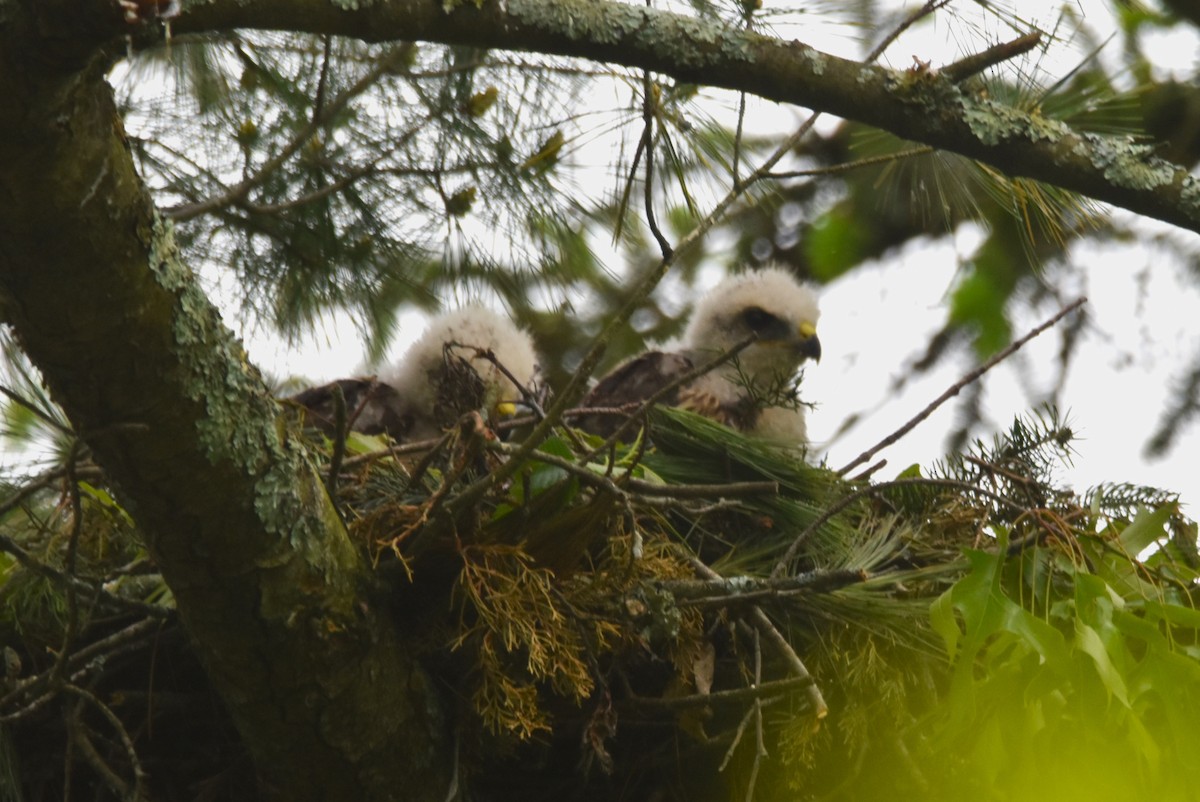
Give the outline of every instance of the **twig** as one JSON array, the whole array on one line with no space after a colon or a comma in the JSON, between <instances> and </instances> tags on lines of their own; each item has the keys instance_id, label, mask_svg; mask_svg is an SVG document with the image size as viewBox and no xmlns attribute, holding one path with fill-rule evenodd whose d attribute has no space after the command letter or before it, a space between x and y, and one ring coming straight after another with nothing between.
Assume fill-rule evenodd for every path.
<instances>
[{"instance_id":1,"label":"twig","mask_svg":"<svg viewBox=\"0 0 1200 802\"><path fill-rule=\"evenodd\" d=\"M72 707L70 717L65 725L71 730L71 737L74 745L78 748L84 759L108 786L118 799L130 799L130 792L128 785L103 759L93 744L87 728L83 724L79 715L84 705L83 700L78 700Z\"/></svg>"},{"instance_id":2,"label":"twig","mask_svg":"<svg viewBox=\"0 0 1200 802\"><path fill-rule=\"evenodd\" d=\"M47 488L63 477L65 469L57 468L27 482L7 499L0 503L0 518L18 506L31 496L38 492ZM18 548L18 552L11 552L20 559L20 554L26 553ZM3 548L3 543L8 540L0 535L0 548Z\"/></svg>"},{"instance_id":3,"label":"twig","mask_svg":"<svg viewBox=\"0 0 1200 802\"><path fill-rule=\"evenodd\" d=\"M68 540L66 556L64 562L64 575L76 579L75 572L79 539L82 531L83 517L82 501L76 474L76 461L81 442L77 439L73 442L65 464L65 491L71 503L72 524ZM78 594L75 585L69 582L65 587L65 596L67 612L61 647L51 673L51 683L56 684L64 678L67 663L79 626Z\"/></svg>"},{"instance_id":4,"label":"twig","mask_svg":"<svg viewBox=\"0 0 1200 802\"><path fill-rule=\"evenodd\" d=\"M745 731L753 717L757 705L752 705L743 715L734 732L729 746L721 762L718 766L718 772L723 772L732 758L737 747L740 743ZM760 700L756 699L756 703Z\"/></svg>"},{"instance_id":5,"label":"twig","mask_svg":"<svg viewBox=\"0 0 1200 802\"><path fill-rule=\"evenodd\" d=\"M1031 340L1055 324L1068 314L1086 303L1087 297L1080 297L1063 308L1051 318L1033 329L1024 336L993 356L977 368L969 373L949 388L940 396L897 430L866 451L836 472L843 476L859 465L864 463L881 450L894 443L927 418L939 407Z\"/></svg>"},{"instance_id":6,"label":"twig","mask_svg":"<svg viewBox=\"0 0 1200 802\"><path fill-rule=\"evenodd\" d=\"M517 389L521 394L522 400L534 413L538 421L545 417L545 413L532 390L525 386L496 356L492 349L486 349L459 343L449 343L453 345L473 349L475 357L488 361L500 371Z\"/></svg>"},{"instance_id":7,"label":"twig","mask_svg":"<svg viewBox=\"0 0 1200 802\"><path fill-rule=\"evenodd\" d=\"M134 776L134 785L129 798L137 802L145 798L144 786L146 778L146 774L139 760L131 738L120 720L107 705L92 693L78 686L68 683L63 686L63 691L76 696L89 703L99 711L103 717L107 719L116 732L124 748L131 765Z\"/></svg>"},{"instance_id":8,"label":"twig","mask_svg":"<svg viewBox=\"0 0 1200 802\"><path fill-rule=\"evenodd\" d=\"M27 409L38 418L55 429L68 435L75 436L75 434L70 428L54 418L50 413L44 410L34 402L28 399L6 386L0 385L0 392L11 400Z\"/></svg>"},{"instance_id":9,"label":"twig","mask_svg":"<svg viewBox=\"0 0 1200 802\"><path fill-rule=\"evenodd\" d=\"M798 679L806 681L807 695L813 714L818 721L822 719L828 714L828 707L821 692L802 661L789 644L759 606L752 606L751 617L756 626L780 654ZM689 561L696 572L701 576L708 579L719 579L720 575L696 557L691 557Z\"/></svg>"},{"instance_id":10,"label":"twig","mask_svg":"<svg viewBox=\"0 0 1200 802\"><path fill-rule=\"evenodd\" d=\"M950 0L928 0L925 4L915 10L906 18L899 23L868 55L864 60L867 64L873 62L901 35L908 29L922 19L949 4Z\"/></svg>"},{"instance_id":11,"label":"twig","mask_svg":"<svg viewBox=\"0 0 1200 802\"><path fill-rule=\"evenodd\" d=\"M771 173L771 177L776 179L834 175L865 167L888 163L935 152L935 148L928 146L920 146L888 154L858 159L848 162L803 170L785 171Z\"/></svg>"},{"instance_id":12,"label":"twig","mask_svg":"<svg viewBox=\"0 0 1200 802\"><path fill-rule=\"evenodd\" d=\"M863 571L846 570L814 571L792 577L721 577L715 580L671 580L662 582L661 587L674 596L677 605L708 607L726 607L737 604L750 603L769 598L776 599L803 593L823 593L865 581L868 577Z\"/></svg>"},{"instance_id":13,"label":"twig","mask_svg":"<svg viewBox=\"0 0 1200 802\"><path fill-rule=\"evenodd\" d=\"M654 129L654 104L652 100L652 86L649 69L643 72L643 115L644 125L642 138L645 145L644 192L644 204L647 223L659 247L663 259L670 259L673 251L672 247L658 226L653 207L654 153L653 133Z\"/></svg>"},{"instance_id":14,"label":"twig","mask_svg":"<svg viewBox=\"0 0 1200 802\"><path fill-rule=\"evenodd\" d=\"M67 679L76 683L86 677L89 672L102 668L106 661L111 661L113 656L138 646L138 641L162 626L162 621L143 619L115 633L81 648L69 656L69 662L72 673ZM13 689L0 699L0 711L5 710L36 693L49 687L53 668L19 681ZM23 709L11 714L0 715L0 723L10 721L25 715L53 698L54 693L48 693L28 705Z\"/></svg>"},{"instance_id":15,"label":"twig","mask_svg":"<svg viewBox=\"0 0 1200 802\"><path fill-rule=\"evenodd\" d=\"M0 550L9 553L26 569L66 587L73 587L77 590L97 594L97 601L102 602L118 610L127 612L134 611L156 618L165 618L172 613L167 608L123 598L103 590L92 582L67 574L39 561L9 537L0 534Z\"/></svg>"},{"instance_id":16,"label":"twig","mask_svg":"<svg viewBox=\"0 0 1200 802\"><path fill-rule=\"evenodd\" d=\"M990 67L1028 52L1041 44L1041 32L1033 32L1008 42L995 45L979 53L967 56L941 68L939 72L953 82L958 83Z\"/></svg>"},{"instance_id":17,"label":"twig","mask_svg":"<svg viewBox=\"0 0 1200 802\"><path fill-rule=\"evenodd\" d=\"M157 618L167 617L171 612L164 608L118 597L103 590L94 584L43 563L8 536L0 534L0 550L13 556L22 567L59 584L97 595L97 600L123 611L135 611ZM47 488L65 476L66 468L60 468L49 472L28 483L0 504L0 518L38 492ZM90 468L77 473L76 480L81 473L94 474Z\"/></svg>"},{"instance_id":18,"label":"twig","mask_svg":"<svg viewBox=\"0 0 1200 802\"><path fill-rule=\"evenodd\" d=\"M812 708L811 712L818 721L825 718L828 713L828 707L818 686L812 678L806 667L796 652L760 606L753 606L751 610L751 618L755 625L772 644L788 664L792 672L798 678L811 682L807 689L807 695Z\"/></svg>"},{"instance_id":19,"label":"twig","mask_svg":"<svg viewBox=\"0 0 1200 802\"><path fill-rule=\"evenodd\" d=\"M454 430L446 432L435 440L423 441L419 444L408 444L409 446L416 445L422 445L427 450L412 468L406 484L406 488L412 488L420 481L435 459L451 441L454 436ZM372 452L376 454L399 456L413 450L404 446L394 446L382 452Z\"/></svg>"},{"instance_id":20,"label":"twig","mask_svg":"<svg viewBox=\"0 0 1200 802\"><path fill-rule=\"evenodd\" d=\"M879 460L846 481L853 483L866 481L879 470L885 466L889 461L885 458Z\"/></svg>"},{"instance_id":21,"label":"twig","mask_svg":"<svg viewBox=\"0 0 1200 802\"><path fill-rule=\"evenodd\" d=\"M739 175L746 109L746 92L739 92L738 114L733 145L732 163L730 172L733 187L739 187ZM755 6L751 3L743 3L743 20L747 32L752 32L754 28L754 16Z\"/></svg>"},{"instance_id":22,"label":"twig","mask_svg":"<svg viewBox=\"0 0 1200 802\"><path fill-rule=\"evenodd\" d=\"M760 699L756 698L739 723L730 744L722 761L718 768L718 772L723 772L732 758L741 740L746 728L752 719L756 718L756 713L761 714ZM755 663L753 687L760 685L762 681L761 670L762 664L761 641L761 633L754 631L754 657ZM752 771L751 787L753 787L753 776L757 773Z\"/></svg>"},{"instance_id":23,"label":"twig","mask_svg":"<svg viewBox=\"0 0 1200 802\"><path fill-rule=\"evenodd\" d=\"M794 677L789 679L766 682L756 686L708 693L666 698L643 697L635 696L626 701L638 707L668 710L685 710L716 703L741 702L763 699L792 692L796 690L812 687L813 682L810 677Z\"/></svg>"},{"instance_id":24,"label":"twig","mask_svg":"<svg viewBox=\"0 0 1200 802\"><path fill-rule=\"evenodd\" d=\"M320 125L324 115L324 106L328 84L329 69L331 61L332 35L326 34L322 37L323 41L322 63L314 100L311 121L313 125Z\"/></svg>"},{"instance_id":25,"label":"twig","mask_svg":"<svg viewBox=\"0 0 1200 802\"><path fill-rule=\"evenodd\" d=\"M526 459L558 467L580 479L582 483L605 489L619 496L630 494L649 497L692 498L735 497L777 495L779 491L779 483L772 481L733 482L724 484L665 485L632 478L626 473L616 479L595 472L568 459L540 451L533 451ZM487 449L514 456L520 448L501 442L489 442Z\"/></svg>"},{"instance_id":26,"label":"twig","mask_svg":"<svg viewBox=\"0 0 1200 802\"><path fill-rule=\"evenodd\" d=\"M752 802L757 778L761 765L762 759L768 756L765 745L764 722L762 712L762 699L755 699L752 707L756 731L755 753L750 776L747 783L746 802ZM761 683L761 670L762 664L761 647L757 636L755 642L755 684Z\"/></svg>"}]
</instances>

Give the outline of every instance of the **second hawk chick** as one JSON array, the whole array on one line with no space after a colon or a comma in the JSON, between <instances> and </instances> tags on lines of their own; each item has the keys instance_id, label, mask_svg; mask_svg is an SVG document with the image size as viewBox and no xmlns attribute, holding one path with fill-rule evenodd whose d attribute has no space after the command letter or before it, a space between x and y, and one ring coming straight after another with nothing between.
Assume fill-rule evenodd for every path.
<instances>
[{"instance_id":1,"label":"second hawk chick","mask_svg":"<svg viewBox=\"0 0 1200 802\"><path fill-rule=\"evenodd\" d=\"M404 398L408 440L424 440L439 436L467 412L481 409L489 421L513 415L516 404L524 400L521 390L497 365L503 366L525 389L530 389L537 372L537 356L531 337L507 318L485 307L473 305L444 314L435 319L394 368L380 373L381 380L394 387ZM482 353L491 351L495 363Z\"/></svg>"},{"instance_id":2,"label":"second hawk chick","mask_svg":"<svg viewBox=\"0 0 1200 802\"><path fill-rule=\"evenodd\" d=\"M386 434L399 442L415 442L436 438L467 412L479 410L490 420L511 415L522 396L521 390L496 365L503 365L527 390L537 371L537 357L531 337L506 318L486 308L472 305L437 316L397 364L381 372L378 378L345 379L305 390L288 399L303 409L305 422L332 437L335 427L335 392L342 392L349 430L369 435ZM495 358L495 363L482 354L490 351Z\"/></svg>"}]
</instances>

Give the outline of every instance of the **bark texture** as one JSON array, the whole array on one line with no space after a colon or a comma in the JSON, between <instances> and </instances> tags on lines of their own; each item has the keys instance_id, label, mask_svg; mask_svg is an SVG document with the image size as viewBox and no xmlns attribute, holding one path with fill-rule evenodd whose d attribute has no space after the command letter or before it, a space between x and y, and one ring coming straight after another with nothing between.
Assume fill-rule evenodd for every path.
<instances>
[{"instance_id":1,"label":"bark texture","mask_svg":"<svg viewBox=\"0 0 1200 802\"><path fill-rule=\"evenodd\" d=\"M169 226L159 219L133 165L105 75L104 18L59 25L76 4L9 2L0 2L0 178L0 310L91 451L117 483L176 599L180 615L257 762L266 787L286 800L444 799L450 785L449 754L434 689L400 642L385 612L371 605L364 590L370 574L350 542L302 445L290 439L257 371L177 255Z\"/></svg>"}]
</instances>

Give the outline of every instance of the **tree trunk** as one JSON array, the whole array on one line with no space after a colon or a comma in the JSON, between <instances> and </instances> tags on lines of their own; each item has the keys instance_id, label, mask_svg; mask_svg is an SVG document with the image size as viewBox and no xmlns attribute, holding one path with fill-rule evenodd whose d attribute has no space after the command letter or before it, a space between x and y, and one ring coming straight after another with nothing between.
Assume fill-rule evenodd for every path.
<instances>
[{"instance_id":1,"label":"tree trunk","mask_svg":"<svg viewBox=\"0 0 1200 802\"><path fill-rule=\"evenodd\" d=\"M0 189L0 310L84 441L117 485L175 597L180 615L255 760L267 789L288 800L444 799L450 784L448 741L432 684L400 643L388 615L365 598L369 569L351 544L304 447L290 437L259 375L177 254L169 225L160 220L134 168L104 72L107 66L93 20L71 18L75 4L9 2L0 2Z\"/></svg>"}]
</instances>

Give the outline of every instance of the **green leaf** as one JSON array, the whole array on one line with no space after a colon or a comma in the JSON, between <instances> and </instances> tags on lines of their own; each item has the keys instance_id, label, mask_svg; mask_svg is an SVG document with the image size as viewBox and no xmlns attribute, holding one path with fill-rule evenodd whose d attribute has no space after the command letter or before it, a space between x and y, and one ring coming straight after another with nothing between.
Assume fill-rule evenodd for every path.
<instances>
[{"instance_id":1,"label":"green leaf","mask_svg":"<svg viewBox=\"0 0 1200 802\"><path fill-rule=\"evenodd\" d=\"M1105 688L1125 706L1129 707L1128 693L1121 673L1114 664L1103 641L1095 629L1077 620L1075 631L1074 646L1089 656Z\"/></svg>"},{"instance_id":2,"label":"green leaf","mask_svg":"<svg viewBox=\"0 0 1200 802\"><path fill-rule=\"evenodd\" d=\"M1143 605L1147 612L1176 626L1181 626L1200 631L1200 610L1175 604L1165 604L1152 599L1146 599Z\"/></svg>"},{"instance_id":3,"label":"green leaf","mask_svg":"<svg viewBox=\"0 0 1200 802\"><path fill-rule=\"evenodd\" d=\"M388 449L388 444L383 437L376 435L369 435L358 432L350 431L346 438L346 451L351 454L357 454L376 453Z\"/></svg>"},{"instance_id":4,"label":"green leaf","mask_svg":"<svg viewBox=\"0 0 1200 802\"><path fill-rule=\"evenodd\" d=\"M1120 546L1131 558L1135 557L1148 547L1167 536L1165 527L1170 519L1177 511L1177 504L1172 503L1162 505L1152 510L1148 508L1141 508L1132 522L1122 530L1117 541Z\"/></svg>"},{"instance_id":5,"label":"green leaf","mask_svg":"<svg viewBox=\"0 0 1200 802\"><path fill-rule=\"evenodd\" d=\"M958 644L963 634L954 611L954 587L939 596L930 606L930 618L933 629L941 637L946 648L948 658L953 661L957 653Z\"/></svg>"},{"instance_id":6,"label":"green leaf","mask_svg":"<svg viewBox=\"0 0 1200 802\"><path fill-rule=\"evenodd\" d=\"M115 499L112 495L102 488L98 488L85 481L80 481L78 485L81 493L95 501L105 508L116 513L128 523L132 525L134 521L125 510Z\"/></svg>"}]
</instances>

